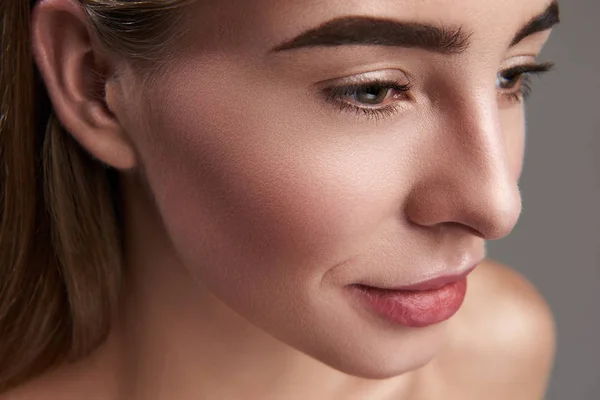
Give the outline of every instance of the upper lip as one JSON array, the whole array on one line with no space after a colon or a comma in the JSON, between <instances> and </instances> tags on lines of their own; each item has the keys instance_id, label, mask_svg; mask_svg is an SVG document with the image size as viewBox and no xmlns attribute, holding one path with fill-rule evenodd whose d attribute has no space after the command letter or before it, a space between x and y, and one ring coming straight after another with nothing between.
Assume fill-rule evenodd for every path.
<instances>
[{"instance_id":1,"label":"upper lip","mask_svg":"<svg viewBox=\"0 0 600 400\"><path fill-rule=\"evenodd\" d=\"M479 264L479 262L461 272L453 274L442 275L416 283L398 287L376 287L365 285L358 285L360 286L374 289L394 291L421 291L438 289L451 283L456 282L464 278L474 270Z\"/></svg>"}]
</instances>

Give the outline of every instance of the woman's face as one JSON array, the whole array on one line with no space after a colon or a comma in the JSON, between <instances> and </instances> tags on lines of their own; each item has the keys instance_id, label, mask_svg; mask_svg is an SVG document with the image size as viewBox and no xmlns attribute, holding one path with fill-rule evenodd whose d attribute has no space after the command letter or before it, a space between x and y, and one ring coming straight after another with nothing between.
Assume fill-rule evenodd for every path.
<instances>
[{"instance_id":1,"label":"woman's face","mask_svg":"<svg viewBox=\"0 0 600 400\"><path fill-rule=\"evenodd\" d=\"M359 376L388 377L428 363L443 341L444 323L415 327L393 324L365 311L350 288L356 283L381 288L401 287L439 276L462 273L484 256L484 240L502 238L512 230L520 213L519 179L525 143L521 72L540 69L535 60L547 38L543 19L523 30L535 18L548 11L549 0L422 0L270 0L242 1L203 1L190 12L191 41L167 72L146 89L148 103L130 102L127 114L138 116L124 122L138 153L140 166L168 233L189 274L240 315L282 341L334 367Z\"/></svg>"}]
</instances>

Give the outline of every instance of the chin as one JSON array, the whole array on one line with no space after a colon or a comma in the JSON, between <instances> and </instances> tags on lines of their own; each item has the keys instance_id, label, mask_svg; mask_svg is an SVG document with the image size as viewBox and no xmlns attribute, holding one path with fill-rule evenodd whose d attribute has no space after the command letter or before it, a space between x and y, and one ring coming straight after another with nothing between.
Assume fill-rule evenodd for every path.
<instances>
[{"instance_id":1,"label":"chin","mask_svg":"<svg viewBox=\"0 0 600 400\"><path fill-rule=\"evenodd\" d=\"M384 380L393 378L419 369L423 367L433 360L435 356L427 356L414 359L395 360L397 362L391 362L388 360L379 363L375 362L354 361L354 360L344 363L343 361L336 364L329 364L329 366L343 373L363 379L376 380Z\"/></svg>"},{"instance_id":2,"label":"chin","mask_svg":"<svg viewBox=\"0 0 600 400\"><path fill-rule=\"evenodd\" d=\"M326 339L320 343L312 342L311 347L295 346L299 350L334 369L346 374L364 379L377 380L389 379L421 368L429 363L440 353L446 337L445 323L423 328L391 327L383 328L366 323L359 329L339 329L337 333L330 331Z\"/></svg>"}]
</instances>

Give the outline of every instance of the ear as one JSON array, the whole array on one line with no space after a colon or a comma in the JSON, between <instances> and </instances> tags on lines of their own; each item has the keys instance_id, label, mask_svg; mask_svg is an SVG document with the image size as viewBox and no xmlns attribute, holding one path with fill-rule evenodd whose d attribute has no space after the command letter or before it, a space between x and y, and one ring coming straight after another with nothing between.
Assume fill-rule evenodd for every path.
<instances>
[{"instance_id":1,"label":"ear","mask_svg":"<svg viewBox=\"0 0 600 400\"><path fill-rule=\"evenodd\" d=\"M107 55L103 54L93 40L88 27L86 13L75 0L44 0L35 7L32 17L32 48L34 57L44 81L56 115L66 129L93 157L114 168L124 170L134 168L136 164L135 150L128 139L124 128L115 115L111 112L106 99L107 85L117 68Z\"/></svg>"}]
</instances>

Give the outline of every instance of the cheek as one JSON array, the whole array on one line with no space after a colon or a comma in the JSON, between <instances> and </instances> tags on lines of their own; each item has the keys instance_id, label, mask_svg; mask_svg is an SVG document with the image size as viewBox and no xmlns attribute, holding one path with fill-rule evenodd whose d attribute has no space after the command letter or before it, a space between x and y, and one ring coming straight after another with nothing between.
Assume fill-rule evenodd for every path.
<instances>
[{"instance_id":1,"label":"cheek","mask_svg":"<svg viewBox=\"0 0 600 400\"><path fill-rule=\"evenodd\" d=\"M523 110L517 107L500 112L501 124L501 130L504 136L504 140L509 166L514 177L518 180L521 175L523 166L525 145L525 119Z\"/></svg>"},{"instance_id":2,"label":"cheek","mask_svg":"<svg viewBox=\"0 0 600 400\"><path fill-rule=\"evenodd\" d=\"M202 278L215 281L237 277L240 281L260 275L265 283L276 281L285 285L319 279L328 269L354 256L375 232L382 219L394 211L399 188L398 181L398 162L392 162L394 154L377 142L351 139L317 128L308 116L284 100L256 102L252 100L260 97L260 88L256 88L255 96L225 96L223 87L213 90L208 83L182 87L174 86L159 113L153 117L152 133L138 143L148 181L168 231L177 249L187 264L197 266Z\"/></svg>"}]
</instances>

